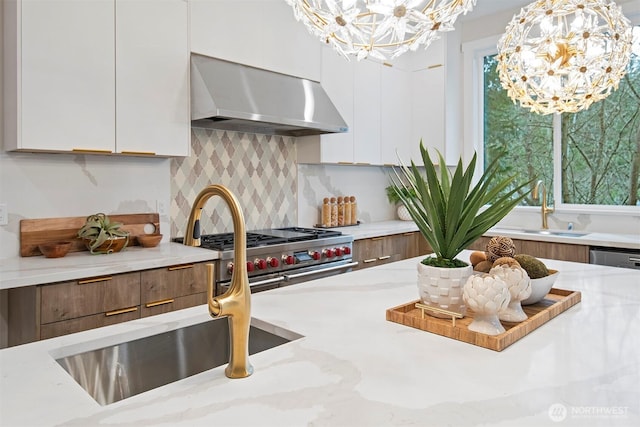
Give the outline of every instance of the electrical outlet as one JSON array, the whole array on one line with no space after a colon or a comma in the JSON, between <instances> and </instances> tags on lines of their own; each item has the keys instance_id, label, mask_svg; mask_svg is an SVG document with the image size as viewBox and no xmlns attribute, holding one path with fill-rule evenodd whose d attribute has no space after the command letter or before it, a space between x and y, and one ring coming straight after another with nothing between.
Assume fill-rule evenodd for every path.
<instances>
[{"instance_id":1,"label":"electrical outlet","mask_svg":"<svg viewBox=\"0 0 640 427\"><path fill-rule=\"evenodd\" d=\"M3 203L4 204L0 204L0 226L4 225L8 225L8 214L7 205Z\"/></svg>"},{"instance_id":2,"label":"electrical outlet","mask_svg":"<svg viewBox=\"0 0 640 427\"><path fill-rule=\"evenodd\" d=\"M161 216L167 216L167 208L165 202L161 200L157 200L156 203L156 209L160 217Z\"/></svg>"}]
</instances>

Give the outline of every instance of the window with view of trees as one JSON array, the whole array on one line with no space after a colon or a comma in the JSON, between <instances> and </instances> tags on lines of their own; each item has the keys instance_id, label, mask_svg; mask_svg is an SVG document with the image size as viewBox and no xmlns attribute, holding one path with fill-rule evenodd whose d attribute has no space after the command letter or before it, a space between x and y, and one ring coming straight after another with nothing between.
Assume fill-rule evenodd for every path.
<instances>
[{"instance_id":1,"label":"window with view of trees","mask_svg":"<svg viewBox=\"0 0 640 427\"><path fill-rule=\"evenodd\" d=\"M513 103L501 86L496 68L497 61L495 56L484 56L484 159L486 165L504 150L505 154L501 159L501 173L507 175L518 174L520 179L529 180L535 178L543 181L550 190L555 180L560 180L561 194L554 194L560 203L580 205L640 205L640 53L638 48L640 27L634 27L634 49L628 69L617 90L604 100L593 104L589 109L573 114L551 115L538 115ZM560 158L554 158L554 140L559 146ZM529 197L523 201L524 205L540 204ZM553 204L554 193L549 191L549 200ZM561 170L560 176L556 176L555 170ZM554 162L559 163L559 168L555 167Z\"/></svg>"}]
</instances>

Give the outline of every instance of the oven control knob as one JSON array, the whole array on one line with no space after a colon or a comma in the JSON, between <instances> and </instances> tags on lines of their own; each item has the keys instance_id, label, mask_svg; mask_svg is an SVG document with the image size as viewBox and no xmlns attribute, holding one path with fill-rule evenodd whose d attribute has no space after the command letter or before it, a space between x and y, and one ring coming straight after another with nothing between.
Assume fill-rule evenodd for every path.
<instances>
[{"instance_id":1,"label":"oven control knob","mask_svg":"<svg viewBox=\"0 0 640 427\"><path fill-rule=\"evenodd\" d=\"M267 257L267 262L270 267L274 268L279 266L279 261L278 259L273 257L269 257L268 259Z\"/></svg>"},{"instance_id":2,"label":"oven control knob","mask_svg":"<svg viewBox=\"0 0 640 427\"><path fill-rule=\"evenodd\" d=\"M283 263L288 265L292 265L295 264L295 257L291 255L283 255L282 258Z\"/></svg>"},{"instance_id":3,"label":"oven control knob","mask_svg":"<svg viewBox=\"0 0 640 427\"><path fill-rule=\"evenodd\" d=\"M232 274L233 272L234 265L233 262L229 262L227 265L227 270L228 274Z\"/></svg>"},{"instance_id":4,"label":"oven control knob","mask_svg":"<svg viewBox=\"0 0 640 427\"><path fill-rule=\"evenodd\" d=\"M350 255L351 253L351 248L348 246L344 247L343 246L343 251L345 255Z\"/></svg>"},{"instance_id":5,"label":"oven control knob","mask_svg":"<svg viewBox=\"0 0 640 427\"><path fill-rule=\"evenodd\" d=\"M256 267L260 270L266 269L267 267L267 261L264 259L256 259L255 262Z\"/></svg>"},{"instance_id":6,"label":"oven control knob","mask_svg":"<svg viewBox=\"0 0 640 427\"><path fill-rule=\"evenodd\" d=\"M316 259L316 261L321 259L321 254L319 252L315 251L312 251L308 253L315 261Z\"/></svg>"},{"instance_id":7,"label":"oven control knob","mask_svg":"<svg viewBox=\"0 0 640 427\"><path fill-rule=\"evenodd\" d=\"M325 257L330 258L334 257L334 249L326 249L322 252L324 252Z\"/></svg>"},{"instance_id":8,"label":"oven control knob","mask_svg":"<svg viewBox=\"0 0 640 427\"><path fill-rule=\"evenodd\" d=\"M335 254L338 258L339 257L343 255L343 248L335 248Z\"/></svg>"},{"instance_id":9,"label":"oven control knob","mask_svg":"<svg viewBox=\"0 0 640 427\"><path fill-rule=\"evenodd\" d=\"M255 267L254 263L253 263L249 261L246 262L247 272L251 272L254 271Z\"/></svg>"}]
</instances>

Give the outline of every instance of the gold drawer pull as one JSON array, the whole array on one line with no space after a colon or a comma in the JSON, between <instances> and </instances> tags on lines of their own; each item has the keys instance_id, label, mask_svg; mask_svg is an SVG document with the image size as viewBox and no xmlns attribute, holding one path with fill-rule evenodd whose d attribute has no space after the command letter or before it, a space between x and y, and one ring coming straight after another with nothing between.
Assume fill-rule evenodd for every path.
<instances>
[{"instance_id":1,"label":"gold drawer pull","mask_svg":"<svg viewBox=\"0 0 640 427\"><path fill-rule=\"evenodd\" d=\"M193 264L182 264L184 265L180 265L168 267L168 271L180 270L183 269L191 268L195 265Z\"/></svg>"},{"instance_id":2,"label":"gold drawer pull","mask_svg":"<svg viewBox=\"0 0 640 427\"><path fill-rule=\"evenodd\" d=\"M124 150L126 151L121 151L121 154L132 155L151 156L155 156L156 154L155 152L137 151L128 151Z\"/></svg>"},{"instance_id":3,"label":"gold drawer pull","mask_svg":"<svg viewBox=\"0 0 640 427\"><path fill-rule=\"evenodd\" d=\"M145 308L149 308L161 305L173 303L174 301L174 299L164 299L166 300L162 300L149 303L145 304Z\"/></svg>"},{"instance_id":4,"label":"gold drawer pull","mask_svg":"<svg viewBox=\"0 0 640 427\"><path fill-rule=\"evenodd\" d=\"M402 235L406 236L411 236L415 233L411 232L407 232Z\"/></svg>"},{"instance_id":5,"label":"gold drawer pull","mask_svg":"<svg viewBox=\"0 0 640 427\"><path fill-rule=\"evenodd\" d=\"M372 258L374 259L367 259L363 260L363 263L369 263L377 261L377 258Z\"/></svg>"},{"instance_id":6,"label":"gold drawer pull","mask_svg":"<svg viewBox=\"0 0 640 427\"><path fill-rule=\"evenodd\" d=\"M110 316L122 314L126 313L133 312L137 311L138 307L136 306L128 308L122 309L121 309L108 312L105 313L105 316Z\"/></svg>"},{"instance_id":7,"label":"gold drawer pull","mask_svg":"<svg viewBox=\"0 0 640 427\"><path fill-rule=\"evenodd\" d=\"M373 241L383 240L386 237L375 237L370 239Z\"/></svg>"},{"instance_id":8,"label":"gold drawer pull","mask_svg":"<svg viewBox=\"0 0 640 427\"><path fill-rule=\"evenodd\" d=\"M111 154L112 152L111 150L101 149L88 149L78 148L74 148L73 147L72 152L90 154Z\"/></svg>"},{"instance_id":9,"label":"gold drawer pull","mask_svg":"<svg viewBox=\"0 0 640 427\"><path fill-rule=\"evenodd\" d=\"M385 260L390 258L392 256L388 255L386 256L382 256L377 259L381 260Z\"/></svg>"},{"instance_id":10,"label":"gold drawer pull","mask_svg":"<svg viewBox=\"0 0 640 427\"><path fill-rule=\"evenodd\" d=\"M432 69L437 68L444 66L443 64L432 64L434 65L430 65L426 68L428 69Z\"/></svg>"},{"instance_id":11,"label":"gold drawer pull","mask_svg":"<svg viewBox=\"0 0 640 427\"><path fill-rule=\"evenodd\" d=\"M82 280L79 280L77 284L80 285L104 281L112 280L112 276L102 276L104 277L99 277Z\"/></svg>"}]
</instances>

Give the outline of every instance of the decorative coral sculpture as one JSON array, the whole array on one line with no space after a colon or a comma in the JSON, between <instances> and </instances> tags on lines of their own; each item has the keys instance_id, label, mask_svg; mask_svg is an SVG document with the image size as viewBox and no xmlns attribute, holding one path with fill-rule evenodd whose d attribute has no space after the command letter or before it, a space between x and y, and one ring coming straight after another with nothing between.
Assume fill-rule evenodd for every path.
<instances>
[{"instance_id":1,"label":"decorative coral sculpture","mask_svg":"<svg viewBox=\"0 0 640 427\"><path fill-rule=\"evenodd\" d=\"M528 318L520 303L531 295L531 284L530 279L526 271L519 266L517 262L511 263L498 263L498 259L488 274L499 277L506 283L510 294L510 301L507 307L498 312L498 316L501 321L514 322L522 322Z\"/></svg>"},{"instance_id":2,"label":"decorative coral sculpture","mask_svg":"<svg viewBox=\"0 0 640 427\"><path fill-rule=\"evenodd\" d=\"M466 282L463 289L463 298L468 307L474 311L473 320L468 328L473 331L483 333L489 335L497 335L506 331L500 322L498 317L498 313L509 305L510 298L510 294L506 283L500 277L488 274L472 275Z\"/></svg>"}]
</instances>

